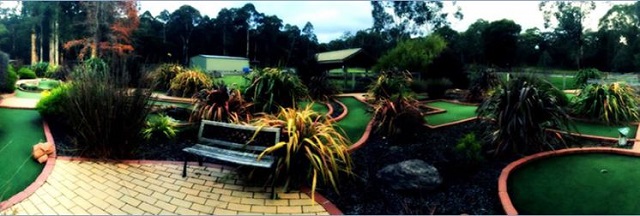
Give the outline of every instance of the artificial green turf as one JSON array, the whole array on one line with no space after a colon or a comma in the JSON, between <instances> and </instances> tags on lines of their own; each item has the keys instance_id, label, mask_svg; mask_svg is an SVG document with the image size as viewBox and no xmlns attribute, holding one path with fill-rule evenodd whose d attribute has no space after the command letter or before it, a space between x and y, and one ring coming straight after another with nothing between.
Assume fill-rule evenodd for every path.
<instances>
[{"instance_id":1,"label":"artificial green turf","mask_svg":"<svg viewBox=\"0 0 640 216\"><path fill-rule=\"evenodd\" d=\"M634 215L640 214L640 186L638 182L640 178L640 158L613 154L592 153L588 154L567 155L547 158L532 162L517 169L510 175L508 182L508 189L511 200L519 214L529 214L546 215L555 214L574 215L578 214L601 215L623 214Z\"/></svg>"},{"instance_id":2,"label":"artificial green turf","mask_svg":"<svg viewBox=\"0 0 640 216\"><path fill-rule=\"evenodd\" d=\"M352 97L339 97L338 100L347 106L348 110L348 114L342 119L335 124L344 130L343 135L347 136L351 142L357 142L361 138L365 131L368 124L372 117L372 113L368 112L368 106L360 101Z\"/></svg>"},{"instance_id":3,"label":"artificial green turf","mask_svg":"<svg viewBox=\"0 0 640 216\"><path fill-rule=\"evenodd\" d=\"M34 181L41 172L44 166L33 159L31 155L33 145L46 140L43 129L41 117L37 111L33 110L10 109L0 108L0 201L5 200L23 190Z\"/></svg>"},{"instance_id":4,"label":"artificial green turf","mask_svg":"<svg viewBox=\"0 0 640 216\"><path fill-rule=\"evenodd\" d=\"M40 99L42 96L41 92L30 92L24 91L17 89L15 91L15 97L20 98L36 99Z\"/></svg>"},{"instance_id":5,"label":"artificial green turf","mask_svg":"<svg viewBox=\"0 0 640 216\"><path fill-rule=\"evenodd\" d=\"M311 109L316 112L320 114L327 114L329 110L326 104L325 103L317 102L311 102ZM310 102L308 101L301 101L297 104L300 109L302 109L306 107L306 106L310 104Z\"/></svg>"},{"instance_id":6,"label":"artificial green turf","mask_svg":"<svg viewBox=\"0 0 640 216\"><path fill-rule=\"evenodd\" d=\"M42 90L49 90L56 87L60 85L60 81L56 80L48 79L41 79L39 82L38 88Z\"/></svg>"},{"instance_id":7,"label":"artificial green turf","mask_svg":"<svg viewBox=\"0 0 640 216\"><path fill-rule=\"evenodd\" d=\"M604 124L600 123L594 123L579 121L574 121L575 128L569 128L569 131L573 132L577 132L581 134L590 135L600 136L614 138L618 138L618 128L626 127L630 127L630 132L628 137L633 138L635 137L638 127L637 125L619 126L608 126Z\"/></svg>"},{"instance_id":8,"label":"artificial green turf","mask_svg":"<svg viewBox=\"0 0 640 216\"><path fill-rule=\"evenodd\" d=\"M478 116L476 114L477 106L469 105L465 105L448 102L442 101L437 101L435 102L430 102L426 104L429 106L447 110L445 111L447 112L429 115L424 117L429 125L435 126L447 123L458 121Z\"/></svg>"}]
</instances>

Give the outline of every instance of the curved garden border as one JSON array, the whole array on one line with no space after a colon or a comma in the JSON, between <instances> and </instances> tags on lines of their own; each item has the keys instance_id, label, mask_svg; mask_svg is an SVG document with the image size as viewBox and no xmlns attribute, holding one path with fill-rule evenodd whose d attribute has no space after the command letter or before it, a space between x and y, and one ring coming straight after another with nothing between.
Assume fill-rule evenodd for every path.
<instances>
[{"instance_id":1,"label":"curved garden border","mask_svg":"<svg viewBox=\"0 0 640 216\"><path fill-rule=\"evenodd\" d=\"M518 215L518 212L513 205L508 193L507 183L509 176L512 171L529 162L550 157L564 155L588 153L612 153L624 155L640 157L640 152L626 149L603 147L590 147L586 148L573 148L542 152L525 157L511 163L505 167L502 171L498 181L498 194L504 210L507 215Z\"/></svg>"},{"instance_id":2,"label":"curved garden border","mask_svg":"<svg viewBox=\"0 0 640 216\"><path fill-rule=\"evenodd\" d=\"M427 103L434 102L445 102L463 105L474 106L479 106L479 104L477 103L472 103L462 102L455 100L435 99L437 100L433 100L421 101L423 105L424 106L435 110L433 111L428 112L424 115L429 115L442 113L446 112L446 110L435 107L434 107L427 105ZM472 121L478 119L477 115L476 117L473 117L456 121L439 125L435 126L427 124L426 122L425 126L431 129L435 129L439 128L453 125L467 122Z\"/></svg>"},{"instance_id":3,"label":"curved garden border","mask_svg":"<svg viewBox=\"0 0 640 216\"><path fill-rule=\"evenodd\" d=\"M338 116L332 119L335 121L339 121L343 119L348 113L348 109L345 104L342 103L334 98L334 102L338 104L343 108L343 112ZM333 108L331 108L331 112L333 113ZM331 105L330 107L332 107Z\"/></svg>"},{"instance_id":4,"label":"curved garden border","mask_svg":"<svg viewBox=\"0 0 640 216\"><path fill-rule=\"evenodd\" d=\"M53 153L49 157L42 171L38 176L35 181L28 186L25 190L16 194L8 199L4 201L0 202L0 211L7 209L25 199L31 195L44 184L47 179L52 172L56 162L56 154L55 143L49 127L47 123L43 119L43 125L46 141L53 144Z\"/></svg>"}]
</instances>

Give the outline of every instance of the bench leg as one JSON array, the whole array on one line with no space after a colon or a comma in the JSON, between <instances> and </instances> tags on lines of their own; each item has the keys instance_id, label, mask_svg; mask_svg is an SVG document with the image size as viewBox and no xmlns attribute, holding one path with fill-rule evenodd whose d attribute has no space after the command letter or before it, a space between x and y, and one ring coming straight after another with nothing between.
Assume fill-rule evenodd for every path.
<instances>
[{"instance_id":1,"label":"bench leg","mask_svg":"<svg viewBox=\"0 0 640 216\"><path fill-rule=\"evenodd\" d=\"M273 199L277 199L277 195L275 190L276 180L277 180L278 172L277 166L274 167L274 168L272 180L271 191L272 189L271 198Z\"/></svg>"},{"instance_id":2,"label":"bench leg","mask_svg":"<svg viewBox=\"0 0 640 216\"><path fill-rule=\"evenodd\" d=\"M187 159L188 159L186 155L185 154L184 161L183 170L182 177L184 178L186 177L187 163Z\"/></svg>"}]
</instances>

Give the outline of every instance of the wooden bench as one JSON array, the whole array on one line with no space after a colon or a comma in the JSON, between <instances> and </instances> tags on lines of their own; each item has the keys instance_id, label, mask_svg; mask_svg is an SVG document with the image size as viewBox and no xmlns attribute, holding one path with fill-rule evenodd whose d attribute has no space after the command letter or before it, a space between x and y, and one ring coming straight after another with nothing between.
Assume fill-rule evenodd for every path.
<instances>
[{"instance_id":1,"label":"wooden bench","mask_svg":"<svg viewBox=\"0 0 640 216\"><path fill-rule=\"evenodd\" d=\"M182 149L185 153L185 158L183 170L183 177L186 177L187 163L189 155L197 155L199 164L201 167L203 158L213 159L241 165L263 168L269 168L274 170L274 174L271 188L272 190L272 197L275 198L275 190L276 165L275 167L276 157L269 155L265 155L258 161L258 157L263 150L279 142L280 134L280 128L270 127L259 128L254 126L234 124L214 121L202 120L198 135L198 143L192 146ZM252 138L258 129L259 131L252 141Z\"/></svg>"}]
</instances>

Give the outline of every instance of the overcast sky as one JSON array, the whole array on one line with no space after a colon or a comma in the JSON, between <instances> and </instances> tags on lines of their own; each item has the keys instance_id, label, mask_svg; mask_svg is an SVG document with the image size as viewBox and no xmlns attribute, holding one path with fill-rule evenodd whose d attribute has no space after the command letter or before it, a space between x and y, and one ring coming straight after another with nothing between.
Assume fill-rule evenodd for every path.
<instances>
[{"instance_id":1,"label":"overcast sky","mask_svg":"<svg viewBox=\"0 0 640 216\"><path fill-rule=\"evenodd\" d=\"M353 33L372 26L371 7L370 2L366 1L252 1L258 11L270 15L277 15L286 24L298 25L301 29L308 20L314 25L319 42L328 42L341 36L344 32L349 31ZM460 20L451 20L452 28L458 31L464 31L472 23L481 18L489 21L493 21L505 18L513 20L521 26L523 30L534 27L543 28L543 19L542 14L538 9L539 2L535 1L457 1L455 5L461 7L464 18ZM141 11L149 10L154 16L164 9L172 12L184 4L188 4L199 10L201 14L216 17L221 8L240 7L250 1L140 1ZM611 2L597 2L596 10L590 14L586 27L596 29L598 20L611 6ZM445 7L446 11L455 11L452 1L445 1ZM634 2L613 2L617 4Z\"/></svg>"},{"instance_id":2,"label":"overcast sky","mask_svg":"<svg viewBox=\"0 0 640 216\"><path fill-rule=\"evenodd\" d=\"M314 25L319 42L328 42L341 36L345 32L349 31L353 33L371 27L373 22L371 15L371 6L369 1L244 1L140 1L141 13L148 10L155 16L165 9L172 13L182 5L187 4L199 10L201 14L215 17L222 8L240 7L249 2L253 3L257 10L268 15L277 15L286 24L296 25L301 29L308 20ZM458 31L465 31L470 24L481 18L489 21L493 21L505 18L510 19L522 26L522 30L534 27L543 28L543 21L542 14L538 9L539 1L457 1L456 6L461 6L464 19L451 21L452 28ZM633 3L629 1L625 2L608 2L598 1L596 10L590 14L586 23L586 28L597 29L598 19L603 16L612 4ZM445 1L445 11L454 11L453 1ZM1 6L15 5L15 2L3 2Z\"/></svg>"}]
</instances>

